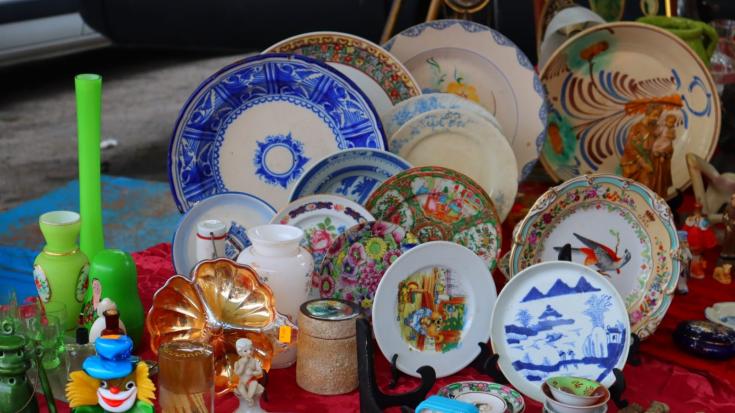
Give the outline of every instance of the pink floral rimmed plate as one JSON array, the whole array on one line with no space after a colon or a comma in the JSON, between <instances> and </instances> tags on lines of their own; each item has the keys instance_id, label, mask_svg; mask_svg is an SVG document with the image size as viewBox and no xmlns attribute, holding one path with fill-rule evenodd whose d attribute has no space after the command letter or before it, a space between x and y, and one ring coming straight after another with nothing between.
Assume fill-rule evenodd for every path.
<instances>
[{"instance_id":1,"label":"pink floral rimmed plate","mask_svg":"<svg viewBox=\"0 0 735 413\"><path fill-rule=\"evenodd\" d=\"M467 247L483 259L492 272L497 264L502 242L502 234L499 217L494 205L488 194L473 180L465 175L450 169L436 166L416 167L400 173L389 179L376 189L366 203L366 207L376 218L400 225L417 236L421 242L440 240L452 241Z\"/></svg>"},{"instance_id":2,"label":"pink floral rimmed plate","mask_svg":"<svg viewBox=\"0 0 735 413\"><path fill-rule=\"evenodd\" d=\"M678 256L679 243L671 212L664 200L645 187L631 180L611 175L600 174L577 177L549 190L538 199L524 219L517 226L514 232L509 262L511 276L536 263L556 260L560 249L566 242L571 244L573 261L587 266L601 273L612 283L623 298L630 317L632 332L644 339L653 333L669 307L680 271Z\"/></svg>"},{"instance_id":3,"label":"pink floral rimmed plate","mask_svg":"<svg viewBox=\"0 0 735 413\"><path fill-rule=\"evenodd\" d=\"M541 80L545 87L551 109L546 138L541 155L542 163L549 174L559 182L587 173L610 173L634 179L649 187L664 198L670 198L690 184L685 157L687 153L693 153L705 159L710 159L716 146L720 128L720 105L715 85L707 68L687 44L670 32L651 25L629 22L617 22L595 26L579 33L565 42L550 58L541 71Z\"/></svg>"},{"instance_id":4,"label":"pink floral rimmed plate","mask_svg":"<svg viewBox=\"0 0 735 413\"><path fill-rule=\"evenodd\" d=\"M318 279L317 289L321 298L337 298L357 303L369 315L376 289L384 273L399 256L418 244L416 237L398 225L383 221L372 221L353 226L334 239L321 262Z\"/></svg>"}]
</instances>

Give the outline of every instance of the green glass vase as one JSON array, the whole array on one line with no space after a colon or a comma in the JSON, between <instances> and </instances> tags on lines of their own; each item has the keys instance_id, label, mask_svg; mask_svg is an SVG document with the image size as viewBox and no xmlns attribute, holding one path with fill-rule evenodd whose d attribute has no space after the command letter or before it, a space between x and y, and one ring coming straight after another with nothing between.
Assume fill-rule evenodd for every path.
<instances>
[{"instance_id":1,"label":"green glass vase","mask_svg":"<svg viewBox=\"0 0 735 413\"><path fill-rule=\"evenodd\" d=\"M41 253L35 258L33 272L34 280L39 296L45 305L52 303L64 304L66 312L62 320L65 329L70 330L76 328L78 316L87 287L89 262L86 256L80 249L77 243L81 225L79 213L70 211L53 211L41 215L39 219L39 225L46 243Z\"/></svg>"}]
</instances>

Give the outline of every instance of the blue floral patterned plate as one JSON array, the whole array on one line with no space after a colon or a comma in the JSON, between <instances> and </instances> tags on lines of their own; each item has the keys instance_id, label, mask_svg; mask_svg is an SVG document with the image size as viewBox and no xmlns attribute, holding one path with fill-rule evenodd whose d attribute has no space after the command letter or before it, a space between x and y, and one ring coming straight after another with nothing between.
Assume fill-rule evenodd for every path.
<instances>
[{"instance_id":1,"label":"blue floral patterned plate","mask_svg":"<svg viewBox=\"0 0 735 413\"><path fill-rule=\"evenodd\" d=\"M370 149L353 149L331 154L315 163L302 177L296 184L289 199L294 201L304 196L315 194L333 194L345 197L360 204L364 204L372 192L383 182L396 174L412 167L408 162L399 156L385 151Z\"/></svg>"},{"instance_id":2,"label":"blue floral patterned plate","mask_svg":"<svg viewBox=\"0 0 735 413\"><path fill-rule=\"evenodd\" d=\"M549 261L532 266L520 272L507 283L497 298L491 324L491 338L493 349L499 356L498 365L505 376L517 390L539 402L543 402L545 398L541 387L548 376L561 375L589 378L609 387L615 380L612 370L617 367L622 370L627 359L630 336L630 324L625 304L616 289L606 278L590 268L573 262Z\"/></svg>"},{"instance_id":3,"label":"blue floral patterned plate","mask_svg":"<svg viewBox=\"0 0 735 413\"><path fill-rule=\"evenodd\" d=\"M255 194L277 208L285 206L292 188L301 175L317 160L335 151L361 147L385 149L386 142L380 121L371 103L361 90L343 74L321 62L304 56L277 54L264 54L247 58L225 67L203 82L190 97L180 112L169 148L168 166L170 183L177 206L183 212L191 208L193 204L216 193L242 191Z\"/></svg>"},{"instance_id":4,"label":"blue floral patterned plate","mask_svg":"<svg viewBox=\"0 0 735 413\"><path fill-rule=\"evenodd\" d=\"M196 264L196 248L197 226L200 221L215 219L223 222L227 228L225 250L224 255L228 258L235 260L243 249L251 244L246 234L246 229L255 226L269 223L276 211L271 205L259 198L249 193L228 193L216 194L196 204L183 215L174 234L172 242L172 256L175 272L188 277Z\"/></svg>"}]
</instances>

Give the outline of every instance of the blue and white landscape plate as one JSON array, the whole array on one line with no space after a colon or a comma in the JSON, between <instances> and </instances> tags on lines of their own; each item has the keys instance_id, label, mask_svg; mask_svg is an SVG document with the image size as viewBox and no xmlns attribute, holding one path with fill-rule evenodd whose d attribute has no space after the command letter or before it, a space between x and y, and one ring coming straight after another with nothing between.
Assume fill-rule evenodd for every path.
<instances>
[{"instance_id":1,"label":"blue and white landscape plate","mask_svg":"<svg viewBox=\"0 0 735 413\"><path fill-rule=\"evenodd\" d=\"M195 203L216 193L242 191L255 194L277 208L285 207L292 188L301 175L317 160L336 151L360 147L385 149L386 142L380 121L370 101L354 83L334 68L308 57L282 54L264 54L247 58L225 67L203 82L189 98L179 115L169 149L169 178L175 201L182 212L186 211Z\"/></svg>"},{"instance_id":2,"label":"blue and white landscape plate","mask_svg":"<svg viewBox=\"0 0 735 413\"><path fill-rule=\"evenodd\" d=\"M172 255L175 272L188 277L196 264L196 248L197 226L202 220L216 219L223 222L227 228L225 250L225 257L235 260L241 251L251 244L245 232L250 227L269 223L277 211L266 202L252 194L232 192L228 193L216 194L195 204L190 210L183 215L174 234L172 244Z\"/></svg>"},{"instance_id":3,"label":"blue and white landscape plate","mask_svg":"<svg viewBox=\"0 0 735 413\"><path fill-rule=\"evenodd\" d=\"M625 304L614 286L601 275L589 268L572 262L551 261L534 265L520 272L507 283L497 298L492 319L491 339L494 351L499 355L499 366L504 375L517 390L541 403L545 399L541 386L548 377L556 375L567 375L595 380L609 387L615 380L612 370L616 368L623 369L628 355L630 324Z\"/></svg>"},{"instance_id":4,"label":"blue and white landscape plate","mask_svg":"<svg viewBox=\"0 0 735 413\"><path fill-rule=\"evenodd\" d=\"M302 177L295 185L290 198L292 202L304 196L316 194L332 194L342 196L360 204L364 205L371 193L383 182L396 174L412 167L408 162L399 156L385 151L370 149L353 149L331 154L315 163Z\"/></svg>"}]
</instances>

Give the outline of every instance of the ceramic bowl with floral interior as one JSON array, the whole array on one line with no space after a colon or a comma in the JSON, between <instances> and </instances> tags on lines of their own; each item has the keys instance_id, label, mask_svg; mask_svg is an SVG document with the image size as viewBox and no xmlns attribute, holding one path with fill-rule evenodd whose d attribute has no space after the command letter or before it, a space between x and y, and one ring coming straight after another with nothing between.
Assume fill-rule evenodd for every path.
<instances>
[{"instance_id":1,"label":"ceramic bowl with floral interior","mask_svg":"<svg viewBox=\"0 0 735 413\"><path fill-rule=\"evenodd\" d=\"M559 401L554 398L550 387L547 383L543 383L542 390L545 397L544 408L544 412L553 413L603 413L607 412L607 402L609 401L610 395L609 391L603 386L602 388L605 394L599 401L592 405L586 406L580 406L568 404Z\"/></svg>"},{"instance_id":2,"label":"ceramic bowl with floral interior","mask_svg":"<svg viewBox=\"0 0 735 413\"><path fill-rule=\"evenodd\" d=\"M304 238L301 245L313 255L315 272L312 278L312 285L314 289L318 288L318 275L316 271L320 266L323 258L335 238L353 226L370 221L374 221L373 216L359 204L342 197L331 195L312 195L298 199L290 204L273 217L270 223L296 226L304 231Z\"/></svg>"},{"instance_id":3,"label":"ceramic bowl with floral interior","mask_svg":"<svg viewBox=\"0 0 735 413\"><path fill-rule=\"evenodd\" d=\"M399 225L383 221L372 221L353 226L334 239L323 258L320 266L316 288L321 298L338 298L359 304L369 317L373 303L373 299L379 283L385 272L400 255L417 245L418 241L416 237Z\"/></svg>"},{"instance_id":4,"label":"ceramic bowl with floral interior","mask_svg":"<svg viewBox=\"0 0 735 413\"><path fill-rule=\"evenodd\" d=\"M522 413L525 409L525 403L522 395L511 387L496 383L481 381L462 381L449 384L438 390L437 395L457 400L474 404L482 412L483 405L487 397L491 396L501 398L505 403L507 413Z\"/></svg>"},{"instance_id":5,"label":"ceramic bowl with floral interior","mask_svg":"<svg viewBox=\"0 0 735 413\"><path fill-rule=\"evenodd\" d=\"M680 272L680 262L677 258L679 242L671 211L665 201L647 188L632 180L610 175L597 174L577 177L549 190L539 198L514 231L510 260L511 276L534 264L557 259L560 249L569 242L572 248L572 261L583 264L606 277L623 297L630 316L633 333L644 339L654 332L670 305Z\"/></svg>"},{"instance_id":6,"label":"ceramic bowl with floral interior","mask_svg":"<svg viewBox=\"0 0 735 413\"><path fill-rule=\"evenodd\" d=\"M408 121L389 138L389 150L399 155L415 166L440 166L449 168L467 175L481 185L492 199L502 221L508 215L514 203L518 187L516 171L516 159L512 149L499 129L480 115L459 109L438 109L420 114Z\"/></svg>"},{"instance_id":7,"label":"ceramic bowl with floral interior","mask_svg":"<svg viewBox=\"0 0 735 413\"><path fill-rule=\"evenodd\" d=\"M493 350L499 355L498 364L504 375L515 388L525 395L542 403L545 398L541 388L547 378L562 374L594 380L608 387L616 381L613 369L623 369L627 359L630 340L630 324L625 304L619 293L608 279L592 269L577 263L562 261L550 261L531 266L517 274L502 289L496 301L491 324L491 339Z\"/></svg>"},{"instance_id":8,"label":"ceramic bowl with floral interior","mask_svg":"<svg viewBox=\"0 0 735 413\"><path fill-rule=\"evenodd\" d=\"M440 240L452 241L467 247L483 259L491 271L496 267L502 243L500 221L494 205L488 194L472 179L451 169L433 166L435 167L416 167L400 173L384 182L371 196L366 204L366 208L378 219L384 220L401 226L417 236L421 242Z\"/></svg>"},{"instance_id":9,"label":"ceramic bowl with floral interior","mask_svg":"<svg viewBox=\"0 0 735 413\"><path fill-rule=\"evenodd\" d=\"M606 395L606 389L598 382L586 378L567 376L555 376L547 379L546 383L549 387L554 399L563 403L576 406L588 406L596 404Z\"/></svg>"},{"instance_id":10,"label":"ceramic bowl with floral interior","mask_svg":"<svg viewBox=\"0 0 735 413\"><path fill-rule=\"evenodd\" d=\"M449 376L470 364L480 352L479 343L487 343L490 332L490 320L496 295L496 288L492 277L483 260L466 247L447 241L434 241L419 245L399 257L386 271L377 288L373 305L373 323L376 340L383 354L389 359L397 354L396 367L410 376L418 377L417 369L427 364L434 369L437 377Z\"/></svg>"},{"instance_id":11,"label":"ceramic bowl with floral interior","mask_svg":"<svg viewBox=\"0 0 735 413\"><path fill-rule=\"evenodd\" d=\"M708 160L716 147L720 128L720 105L715 86L707 67L684 41L668 31L651 25L629 22L618 22L599 25L585 30L566 41L551 57L541 72L541 79L547 92L551 110L549 115L548 134L541 156L544 167L555 180L563 181L586 173L609 173L633 179L647 186L667 200L690 183L685 157L689 152Z\"/></svg>"},{"instance_id":12,"label":"ceramic bowl with floral interior","mask_svg":"<svg viewBox=\"0 0 735 413\"><path fill-rule=\"evenodd\" d=\"M486 26L466 20L436 20L410 27L390 39L384 46L405 65L415 78L425 93L439 92L454 93L482 105L496 118L512 147L517 160L518 175L523 179L527 177L536 162L544 140L547 117L547 109L544 90L532 64L524 53L511 41L502 34Z\"/></svg>"},{"instance_id":13,"label":"ceramic bowl with floral interior","mask_svg":"<svg viewBox=\"0 0 735 413\"><path fill-rule=\"evenodd\" d=\"M366 39L351 34L336 32L312 32L297 35L281 41L265 50L264 53L290 53L304 55L324 62L335 68L355 82L360 89L364 91L382 118L394 105L411 97L422 94L418 84L406 67L389 52L382 47Z\"/></svg>"}]
</instances>

